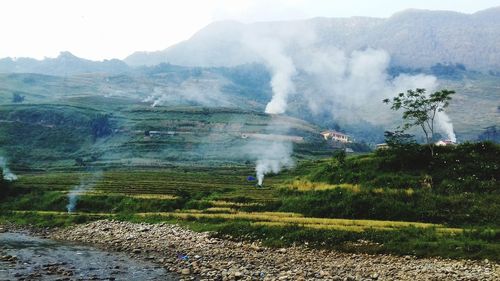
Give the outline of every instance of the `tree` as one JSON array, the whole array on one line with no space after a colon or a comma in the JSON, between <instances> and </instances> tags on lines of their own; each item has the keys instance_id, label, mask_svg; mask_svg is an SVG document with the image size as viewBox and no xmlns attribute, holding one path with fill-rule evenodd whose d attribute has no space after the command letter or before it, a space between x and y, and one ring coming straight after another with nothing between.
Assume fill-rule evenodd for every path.
<instances>
[{"instance_id":1,"label":"tree","mask_svg":"<svg viewBox=\"0 0 500 281\"><path fill-rule=\"evenodd\" d=\"M414 141L413 135L404 133L405 132L397 130L393 132L391 131L385 131L384 133L385 141L389 147L395 148L399 148L407 146L416 144L415 139Z\"/></svg>"},{"instance_id":2,"label":"tree","mask_svg":"<svg viewBox=\"0 0 500 281\"><path fill-rule=\"evenodd\" d=\"M434 123L437 113L443 111L448 106L454 91L444 89L429 95L426 94L426 89L420 88L413 90L411 89L406 91L406 93L400 93L395 97L391 99L384 99L383 102L391 105L391 109L397 111L401 109L403 110L403 116L402 116L404 123L401 131L405 131L413 127L420 127L424 134L432 156L434 155L434 145L433 141L434 131Z\"/></svg>"}]
</instances>

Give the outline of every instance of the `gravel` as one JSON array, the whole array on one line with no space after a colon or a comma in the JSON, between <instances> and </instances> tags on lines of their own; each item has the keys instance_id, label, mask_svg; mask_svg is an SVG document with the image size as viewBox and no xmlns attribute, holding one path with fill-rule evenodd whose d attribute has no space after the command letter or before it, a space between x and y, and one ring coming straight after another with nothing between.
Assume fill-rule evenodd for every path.
<instances>
[{"instance_id":1,"label":"gravel","mask_svg":"<svg viewBox=\"0 0 500 281\"><path fill-rule=\"evenodd\" d=\"M131 255L139 257L161 264L169 271L177 273L185 280L500 280L500 268L497 263L489 261L454 260L435 258L417 258L410 256L403 257L387 255L350 254L327 250L317 250L299 246L279 249L264 247L258 243L240 242L212 237L211 233L206 232L200 233L189 230L177 225L136 223L102 220L86 224L53 231L47 235L54 239L68 240L94 244L109 250L127 252Z\"/></svg>"}]
</instances>

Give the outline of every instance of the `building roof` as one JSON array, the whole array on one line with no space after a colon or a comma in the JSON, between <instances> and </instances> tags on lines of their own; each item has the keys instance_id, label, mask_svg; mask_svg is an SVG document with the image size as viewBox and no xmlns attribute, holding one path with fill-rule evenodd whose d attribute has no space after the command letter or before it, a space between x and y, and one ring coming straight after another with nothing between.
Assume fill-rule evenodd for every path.
<instances>
[{"instance_id":1,"label":"building roof","mask_svg":"<svg viewBox=\"0 0 500 281\"><path fill-rule=\"evenodd\" d=\"M338 135L349 136L345 134L337 131L331 130L327 130L320 133L323 134L334 134Z\"/></svg>"}]
</instances>

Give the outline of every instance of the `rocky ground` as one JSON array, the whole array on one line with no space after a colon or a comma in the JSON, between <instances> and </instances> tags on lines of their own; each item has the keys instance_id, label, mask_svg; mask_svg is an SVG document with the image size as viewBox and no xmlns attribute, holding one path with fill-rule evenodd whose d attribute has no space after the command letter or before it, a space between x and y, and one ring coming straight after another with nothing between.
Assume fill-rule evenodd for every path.
<instances>
[{"instance_id":1,"label":"rocky ground","mask_svg":"<svg viewBox=\"0 0 500 281\"><path fill-rule=\"evenodd\" d=\"M197 233L175 225L163 224L139 224L104 220L55 231L49 234L51 238L76 241L95 244L110 250L123 251L161 264L170 271L179 273L186 280L390 280L500 280L500 268L498 264L486 260L482 261L435 259L422 259L409 256L401 257L386 255L373 255L341 253L333 251L308 249L304 247L296 247L277 249L263 247L255 243L245 243L215 238L208 233Z\"/></svg>"},{"instance_id":2,"label":"rocky ground","mask_svg":"<svg viewBox=\"0 0 500 281\"><path fill-rule=\"evenodd\" d=\"M144 280L157 281L178 280L179 278L177 274L167 272L163 265L159 265L153 261L143 261L141 257L133 258L127 253L102 250L79 243L74 243L63 241L58 241L41 238L37 235L51 234L44 229L19 229L19 227L7 227L5 232L0 234L0 281L32 281L39 280L54 281L115 280ZM0 233L2 229L0 225Z\"/></svg>"}]
</instances>

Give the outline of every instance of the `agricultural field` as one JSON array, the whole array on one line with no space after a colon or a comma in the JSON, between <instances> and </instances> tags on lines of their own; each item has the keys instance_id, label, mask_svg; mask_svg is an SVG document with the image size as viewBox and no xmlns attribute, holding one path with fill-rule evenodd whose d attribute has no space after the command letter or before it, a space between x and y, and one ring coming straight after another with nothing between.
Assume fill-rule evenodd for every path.
<instances>
[{"instance_id":1,"label":"agricultural field","mask_svg":"<svg viewBox=\"0 0 500 281\"><path fill-rule=\"evenodd\" d=\"M365 171L367 178L356 181L338 182L338 175L348 176L335 158L320 160L301 160L294 169L266 177L262 188L246 178L254 173L252 167L239 166L217 167L182 167L158 169L106 169L98 171L71 171L27 172L19 174L19 179L10 186L11 194L1 204L2 215L0 221L13 221L19 223L32 223L44 226L62 226L106 218L118 220L177 223L199 231L214 231L219 235L227 235L234 239L259 240L270 246L281 246L304 243L312 247L331 248L348 251L375 253L413 254L421 256L435 256L497 259L500 253L498 215L498 197L496 189L480 190L462 194L458 191L453 194L443 192L437 181L435 191L412 185L413 174L398 173L400 177L408 177L408 186L399 188L394 180L394 187L374 186L377 181L368 177L382 156L374 154L347 158L350 173ZM77 196L75 209L68 214L67 207L70 195ZM486 177L480 181L483 187L491 188ZM337 169L336 175L325 179L326 173ZM494 165L495 157L489 162L484 165Z\"/></svg>"},{"instance_id":2,"label":"agricultural field","mask_svg":"<svg viewBox=\"0 0 500 281\"><path fill-rule=\"evenodd\" d=\"M274 246L301 244L352 251L452 257L497 259L500 254L498 177L498 146L490 144L465 144L449 151L445 149L434 159L429 159L424 151L415 147L395 153L373 152L367 143L351 144L357 153L344 159L334 156L334 148L318 133L324 129L310 122L289 116L263 114L262 110L270 90L259 83L269 78L256 76L247 84L233 77L244 74L226 73L227 69L196 70L165 66L157 72L109 76L95 74L60 77L32 74L0 74L0 153L19 177L0 192L0 223L11 222L44 226L63 226L105 218L134 221L178 223L199 231L208 230L237 239L255 239ZM166 102L153 107L147 96L156 90L176 88L180 81L204 81L214 75L222 75L231 81L220 91L234 96L228 107L205 106L188 100ZM265 177L263 188L247 178L255 175L255 164L261 152L254 146L265 147L272 142L256 138L262 136L281 139L285 136L291 139L290 155L295 167ZM451 114L458 114L471 98L491 105L496 93L477 95L472 87L470 92L461 93ZM27 102L15 104L9 98L18 90ZM458 131L468 131L470 124L457 122ZM477 126L466 138L473 138L481 128ZM369 247L358 241L368 241L377 247ZM491 118L481 117L482 123L487 124ZM463 114L462 120L473 120ZM488 82L492 90L496 84Z\"/></svg>"}]
</instances>

